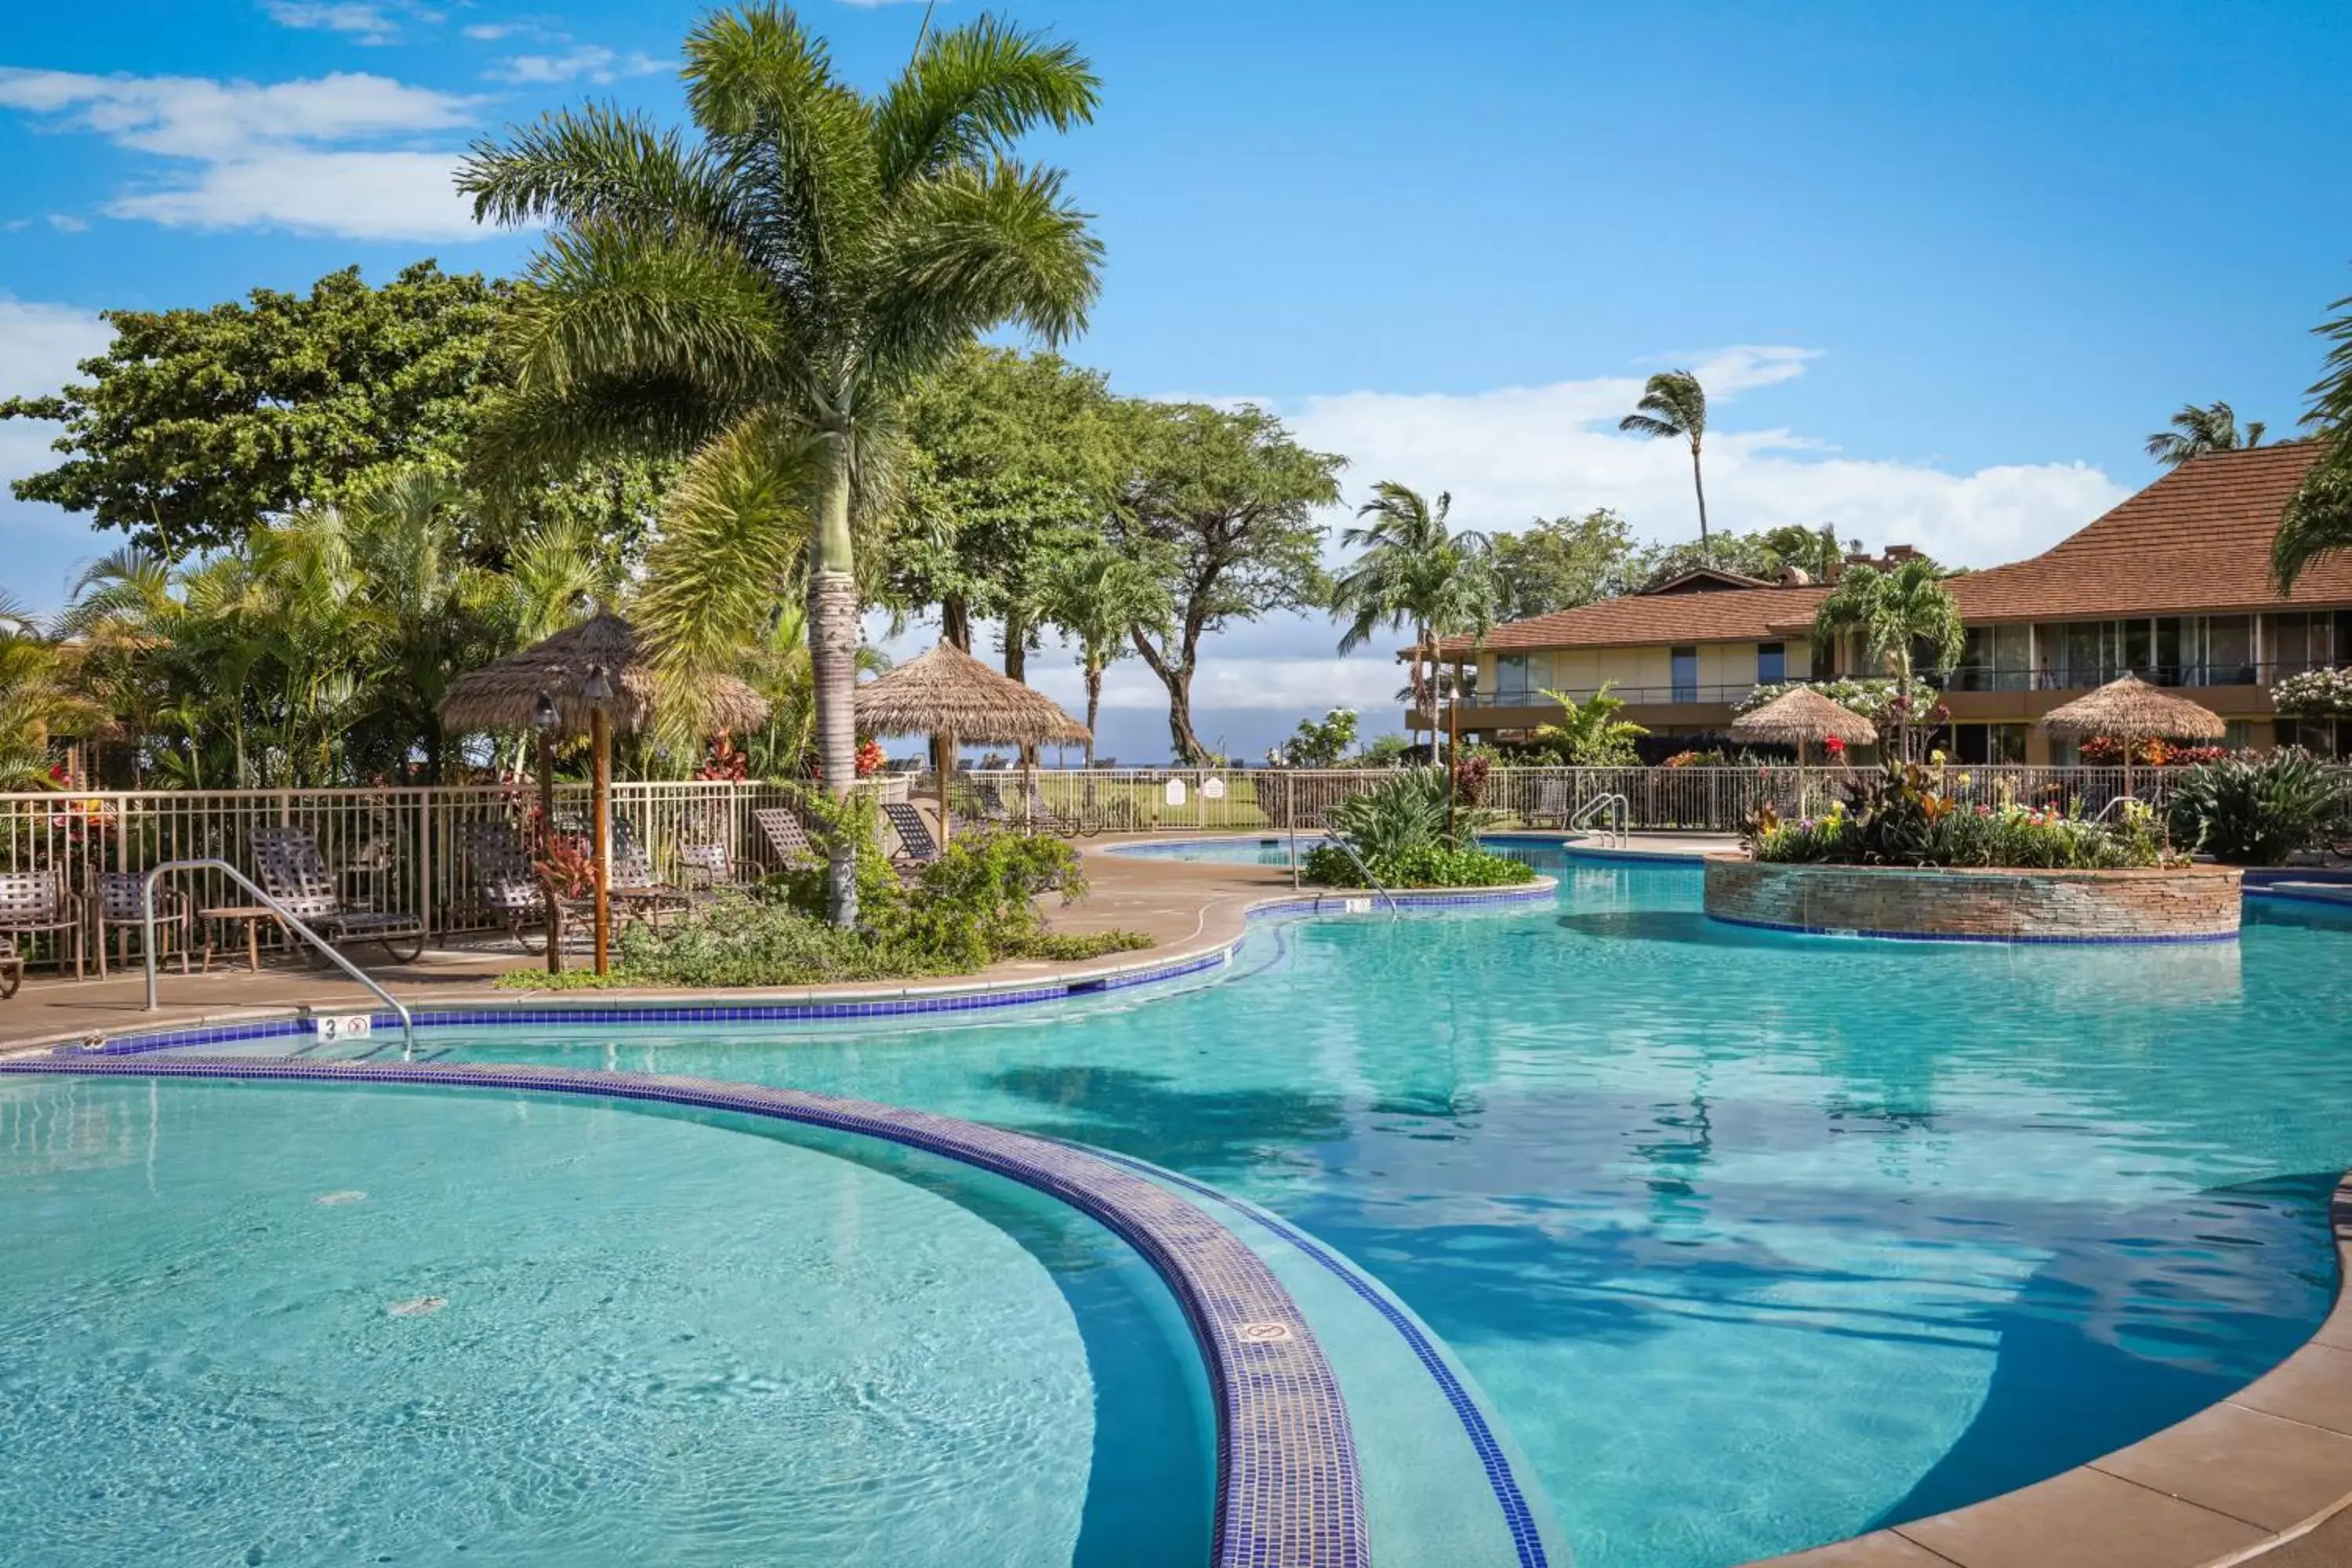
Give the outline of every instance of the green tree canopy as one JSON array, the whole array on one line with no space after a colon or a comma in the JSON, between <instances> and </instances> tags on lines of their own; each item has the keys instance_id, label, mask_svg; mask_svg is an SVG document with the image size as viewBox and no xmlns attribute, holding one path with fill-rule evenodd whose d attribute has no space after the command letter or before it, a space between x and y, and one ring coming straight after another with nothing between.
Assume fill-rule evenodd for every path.
<instances>
[{"instance_id":1,"label":"green tree canopy","mask_svg":"<svg viewBox=\"0 0 2352 1568\"><path fill-rule=\"evenodd\" d=\"M59 466L13 482L15 495L89 514L95 528L125 531L139 549L170 558L240 544L248 535L306 507L338 505L364 492L386 469L420 465L456 474L464 465L484 409L510 378L495 348L495 327L511 290L475 274L446 274L430 260L411 265L381 288L370 287L355 267L324 276L306 293L257 289L245 300L200 309L105 312L116 336L105 353L81 363L82 380L50 395L0 402L0 417L60 421ZM643 464L601 462L555 472L502 470L496 497L475 498L464 510L478 534L467 544L494 552L503 542L560 516L588 521L626 544L649 517L659 476Z\"/></svg>"},{"instance_id":2,"label":"green tree canopy","mask_svg":"<svg viewBox=\"0 0 2352 1568\"><path fill-rule=\"evenodd\" d=\"M1840 638L1851 639L1869 664L1885 669L1896 681L1898 702L1895 711L1898 754L1906 754L1915 715L1914 681L1922 655L1928 668L1941 675L1957 666L1966 643L1958 605L1942 581L1939 569L1926 558L1914 558L1885 571L1863 563L1849 567L1816 610L1812 640L1823 658Z\"/></svg>"},{"instance_id":3,"label":"green tree canopy","mask_svg":"<svg viewBox=\"0 0 2352 1568\"><path fill-rule=\"evenodd\" d=\"M2311 387L2312 405L2304 420L2323 445L2322 457L2288 506L2275 537L2272 566L2273 577L2282 593L2290 591L2298 576L2313 561L2352 547L2352 295L2329 306L2336 314L2314 331L2330 343L2321 379Z\"/></svg>"},{"instance_id":4,"label":"green tree canopy","mask_svg":"<svg viewBox=\"0 0 2352 1568\"><path fill-rule=\"evenodd\" d=\"M639 617L659 660L685 691L699 670L733 660L795 582L806 583L819 759L828 788L846 792L855 783L854 688L862 598L853 517L890 518L899 418L910 390L982 331L1010 324L1053 342L1079 330L1097 292L1099 249L1059 170L1019 161L1013 148L1033 129L1066 130L1092 118L1098 82L1076 51L984 17L926 37L912 62L877 95L866 95L836 74L827 46L782 5L755 2L706 15L688 36L684 74L691 137L599 105L564 111L476 151L459 180L485 221L550 226L516 314L517 398L499 421L499 445L552 458L624 451L680 456L689 464L665 514ZM844 840L831 853L830 896L836 921L856 921L856 847Z\"/></svg>"},{"instance_id":5,"label":"green tree canopy","mask_svg":"<svg viewBox=\"0 0 2352 1568\"><path fill-rule=\"evenodd\" d=\"M1175 616L1167 635L1138 628L1131 637L1140 657L1169 692L1171 742L1179 761L1201 762L1210 755L1192 727L1191 696L1203 635L1276 610L1320 607L1326 596L1318 558L1326 530L1315 514L1339 500L1337 475L1346 459L1298 447L1277 418L1252 405L1232 412L1202 405L1129 405L1136 425L1136 463L1110 525L1111 540L1132 552L1161 563Z\"/></svg>"},{"instance_id":6,"label":"green tree canopy","mask_svg":"<svg viewBox=\"0 0 2352 1568\"><path fill-rule=\"evenodd\" d=\"M1538 519L1517 533L1497 533L1491 538L1492 562L1498 592L1497 619L1524 619L1613 596L1631 590L1625 574L1635 550L1627 522L1613 510L1602 508L1577 516Z\"/></svg>"},{"instance_id":7,"label":"green tree canopy","mask_svg":"<svg viewBox=\"0 0 2352 1568\"><path fill-rule=\"evenodd\" d=\"M2261 445L2267 427L2262 421L2248 422L2242 430L2231 404L2218 400L2207 407L2186 405L2169 419L2169 429L2151 434L2145 442L2146 452L2166 467L2177 467L2204 453L2255 447Z\"/></svg>"}]
</instances>

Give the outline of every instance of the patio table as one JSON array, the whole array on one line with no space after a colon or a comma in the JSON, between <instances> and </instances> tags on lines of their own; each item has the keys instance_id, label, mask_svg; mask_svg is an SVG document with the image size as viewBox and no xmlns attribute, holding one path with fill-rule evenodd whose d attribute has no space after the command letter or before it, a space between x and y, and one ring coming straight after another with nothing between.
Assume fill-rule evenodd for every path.
<instances>
[{"instance_id":1,"label":"patio table","mask_svg":"<svg viewBox=\"0 0 2352 1568\"><path fill-rule=\"evenodd\" d=\"M209 973L220 928L239 923L244 925L249 972L258 973L258 931L264 921L277 922L280 920L275 910L260 905L232 905L202 909L199 913L205 933L202 952L203 973Z\"/></svg>"}]
</instances>

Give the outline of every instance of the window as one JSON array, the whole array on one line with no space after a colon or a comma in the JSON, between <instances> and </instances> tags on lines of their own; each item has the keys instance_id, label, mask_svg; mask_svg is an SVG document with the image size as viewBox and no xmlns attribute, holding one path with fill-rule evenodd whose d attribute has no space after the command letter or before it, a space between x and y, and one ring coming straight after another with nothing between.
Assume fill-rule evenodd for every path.
<instances>
[{"instance_id":1,"label":"window","mask_svg":"<svg viewBox=\"0 0 2352 1568\"><path fill-rule=\"evenodd\" d=\"M2206 617L2205 623L2204 677L2201 685L2243 685L2254 683L2252 637L2252 616L2247 616Z\"/></svg>"},{"instance_id":2,"label":"window","mask_svg":"<svg viewBox=\"0 0 2352 1568\"><path fill-rule=\"evenodd\" d=\"M1952 727L1952 760L1959 764L1977 765L2021 764L2024 761L2027 726L2017 723L1962 723Z\"/></svg>"},{"instance_id":3,"label":"window","mask_svg":"<svg viewBox=\"0 0 2352 1568\"><path fill-rule=\"evenodd\" d=\"M1698 658L1696 647L1670 648L1671 700L1678 703L1698 701Z\"/></svg>"},{"instance_id":4,"label":"window","mask_svg":"<svg viewBox=\"0 0 2352 1568\"><path fill-rule=\"evenodd\" d=\"M2062 628L2062 662L2058 673L2060 686L2064 689L2089 688L2104 684L2102 654L2105 624L2095 622L2065 624Z\"/></svg>"},{"instance_id":5,"label":"window","mask_svg":"<svg viewBox=\"0 0 2352 1568\"><path fill-rule=\"evenodd\" d=\"M1526 655L1505 655L1498 658L1495 700L1500 706L1523 706L1529 697L1528 660Z\"/></svg>"},{"instance_id":6,"label":"window","mask_svg":"<svg viewBox=\"0 0 2352 1568\"><path fill-rule=\"evenodd\" d=\"M1780 642L1759 643L1757 652L1757 683L1761 685L1780 683L1786 679L1786 654L1785 644Z\"/></svg>"},{"instance_id":7,"label":"window","mask_svg":"<svg viewBox=\"0 0 2352 1568\"><path fill-rule=\"evenodd\" d=\"M2185 682L2183 622L2179 617L2163 617L2155 621L2155 654L2150 682L2161 686L2178 686Z\"/></svg>"},{"instance_id":8,"label":"window","mask_svg":"<svg viewBox=\"0 0 2352 1568\"><path fill-rule=\"evenodd\" d=\"M1993 689L2000 690L2023 690L2031 688L2032 670L2032 627L2025 625L2007 625L1993 629Z\"/></svg>"}]
</instances>

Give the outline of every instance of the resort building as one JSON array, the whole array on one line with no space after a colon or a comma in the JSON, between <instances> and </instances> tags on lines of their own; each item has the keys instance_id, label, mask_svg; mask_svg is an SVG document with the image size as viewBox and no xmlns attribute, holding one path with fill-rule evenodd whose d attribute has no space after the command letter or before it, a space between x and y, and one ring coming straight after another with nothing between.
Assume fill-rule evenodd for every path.
<instances>
[{"instance_id":1,"label":"resort building","mask_svg":"<svg viewBox=\"0 0 2352 1568\"><path fill-rule=\"evenodd\" d=\"M2327 754L2352 755L2352 721L2281 717L2270 689L2288 674L2352 664L2352 558L2322 558L2284 597L2269 582L2270 547L2282 512L2320 453L2315 443L2299 442L2204 456L2183 465L2039 556L1949 579L1968 630L1967 653L1943 683L1952 754L1968 763L2068 763L2072 748L2033 728L2041 714L2128 670L2159 685L2196 689L2197 700L2229 721L2231 745L2303 744ZM1702 742L1722 733L1756 685L1884 672L1861 668L1850 647L1816 662L1811 632L1815 611L1832 588L1790 570L1775 583L1703 570L1631 595L1502 626L1482 638L1449 637L1437 649L1463 697L1435 722L1484 740L1521 740L1560 710L1541 694L1549 688L1581 700L1610 682L1630 718L1659 736ZM1914 552L1896 545L1873 563L1885 565ZM1414 711L1408 722L1427 729L1433 715Z\"/></svg>"}]
</instances>

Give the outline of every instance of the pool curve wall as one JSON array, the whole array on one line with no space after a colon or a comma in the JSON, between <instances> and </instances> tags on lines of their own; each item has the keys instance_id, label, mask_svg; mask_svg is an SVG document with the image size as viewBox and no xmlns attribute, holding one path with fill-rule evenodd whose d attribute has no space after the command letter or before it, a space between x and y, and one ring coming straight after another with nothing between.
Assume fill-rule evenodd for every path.
<instances>
[{"instance_id":1,"label":"pool curve wall","mask_svg":"<svg viewBox=\"0 0 2352 1568\"><path fill-rule=\"evenodd\" d=\"M1717 854L1704 861L1704 910L1712 918L1744 925L1797 931L1930 940L2044 942L2157 942L2228 941L2240 932L2242 873L2237 868L2211 866L2106 870L1893 868L1752 861L1744 854Z\"/></svg>"},{"instance_id":2,"label":"pool curve wall","mask_svg":"<svg viewBox=\"0 0 2352 1568\"><path fill-rule=\"evenodd\" d=\"M1353 1432L1336 1377L1303 1314L1258 1254L1195 1205L1139 1175L1074 1147L929 1112L797 1090L691 1078L528 1066L190 1058L162 1060L58 1057L0 1060L0 1075L166 1078L294 1081L345 1086L416 1085L593 1097L719 1110L822 1127L921 1149L1026 1184L1089 1215L1137 1249L1168 1285L1192 1327L1219 1409L1213 1568L1369 1568L1370 1554Z\"/></svg>"}]
</instances>

